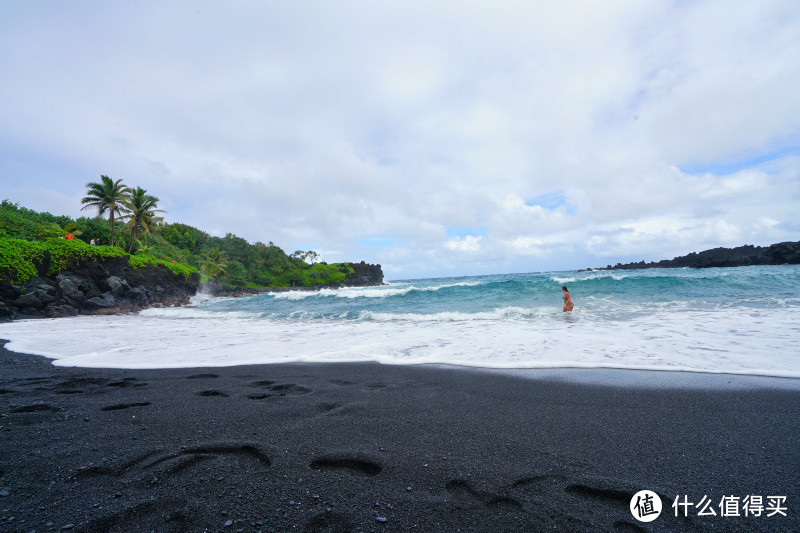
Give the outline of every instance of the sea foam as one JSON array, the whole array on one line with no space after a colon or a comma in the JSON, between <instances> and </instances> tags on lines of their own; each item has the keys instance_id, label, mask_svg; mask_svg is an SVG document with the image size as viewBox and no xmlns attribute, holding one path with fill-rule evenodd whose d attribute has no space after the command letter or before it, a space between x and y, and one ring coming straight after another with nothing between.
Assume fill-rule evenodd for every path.
<instances>
[{"instance_id":1,"label":"sea foam","mask_svg":"<svg viewBox=\"0 0 800 533\"><path fill-rule=\"evenodd\" d=\"M750 267L725 271L630 271L620 279L588 273L554 273L398 282L387 286L313 292L279 292L240 298L194 298L191 307L152 309L136 314L23 320L0 324L0 338L9 339L8 349L47 356L64 366L135 368L208 367L263 363L376 361L388 364L446 364L493 368L613 368L763 375L800 378L800 360L796 347L800 341L800 267ZM576 308L572 313L561 313L560 282L568 277Z\"/></svg>"}]
</instances>

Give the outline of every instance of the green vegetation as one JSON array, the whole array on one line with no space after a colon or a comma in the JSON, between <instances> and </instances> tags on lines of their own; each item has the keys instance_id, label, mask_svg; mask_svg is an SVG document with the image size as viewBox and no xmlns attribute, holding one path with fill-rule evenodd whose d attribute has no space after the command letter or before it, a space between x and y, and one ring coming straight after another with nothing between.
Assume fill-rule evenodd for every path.
<instances>
[{"instance_id":1,"label":"green vegetation","mask_svg":"<svg viewBox=\"0 0 800 533\"><path fill-rule=\"evenodd\" d=\"M38 269L49 261L49 267L44 274L54 275L74 264L105 259L112 257L127 257L132 268L139 268L150 265L164 265L176 273L183 274L187 277L198 270L187 265L170 263L145 254L130 256L119 248L107 246L92 246L79 239L50 238L40 241L31 241L0 235L0 276L17 283L21 283L37 275Z\"/></svg>"},{"instance_id":2,"label":"green vegetation","mask_svg":"<svg viewBox=\"0 0 800 533\"><path fill-rule=\"evenodd\" d=\"M347 263L339 264L313 263L319 256L313 251L298 251L289 255L272 242L252 244L232 233L219 238L186 224L164 224L161 218L156 216L158 199L139 187L133 189L102 175L102 183L88 184L89 192L82 203L98 209L98 217L73 218L37 212L4 200L0 204L0 277L21 283L37 275L37 271L49 260L48 275L53 275L75 263L113 257L127 257L130 267L139 268L149 265L163 265L185 276L199 271L204 282L214 278L227 287L256 288L298 286L310 287L343 282L352 269ZM92 241L99 243L115 243L108 246L91 246ZM99 217L105 214L109 215L108 221Z\"/></svg>"}]
</instances>

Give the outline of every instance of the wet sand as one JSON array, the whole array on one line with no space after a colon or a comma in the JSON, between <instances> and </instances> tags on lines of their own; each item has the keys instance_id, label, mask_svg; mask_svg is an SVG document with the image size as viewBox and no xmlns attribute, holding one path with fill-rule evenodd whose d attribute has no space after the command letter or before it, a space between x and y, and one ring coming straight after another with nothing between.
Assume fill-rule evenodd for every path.
<instances>
[{"instance_id":1,"label":"wet sand","mask_svg":"<svg viewBox=\"0 0 800 533\"><path fill-rule=\"evenodd\" d=\"M320 532L705 531L800 531L800 380L622 371L484 371L450 367L365 364L293 364L159 370L55 368L48 359L0 350L0 531ZM719 516L722 496L751 496L786 496L784 516ZM628 508L632 495L644 488L659 493L665 507L652 523L637 522ZM709 497L717 516L674 516L673 500L685 495L691 503Z\"/></svg>"}]
</instances>

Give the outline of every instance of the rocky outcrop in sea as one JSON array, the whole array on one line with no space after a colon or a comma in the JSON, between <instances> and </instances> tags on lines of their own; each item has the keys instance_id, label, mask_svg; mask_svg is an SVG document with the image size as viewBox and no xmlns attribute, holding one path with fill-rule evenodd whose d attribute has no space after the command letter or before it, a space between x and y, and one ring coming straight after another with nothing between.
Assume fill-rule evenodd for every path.
<instances>
[{"instance_id":1,"label":"rocky outcrop in sea","mask_svg":"<svg viewBox=\"0 0 800 533\"><path fill-rule=\"evenodd\" d=\"M366 286L383 285L384 276L380 264L366 264L363 260L359 263L349 263L349 266L354 269L354 273L348 274L344 283L345 286Z\"/></svg>"}]
</instances>

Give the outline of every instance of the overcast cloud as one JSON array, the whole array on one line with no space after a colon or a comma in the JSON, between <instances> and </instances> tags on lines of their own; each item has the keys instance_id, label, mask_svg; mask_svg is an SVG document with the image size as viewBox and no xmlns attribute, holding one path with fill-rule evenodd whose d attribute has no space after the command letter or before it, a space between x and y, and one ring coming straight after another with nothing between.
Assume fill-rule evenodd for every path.
<instances>
[{"instance_id":1,"label":"overcast cloud","mask_svg":"<svg viewBox=\"0 0 800 533\"><path fill-rule=\"evenodd\" d=\"M382 263L387 279L570 269L640 259L657 260L713 247L800 240L800 5L795 0L494 2L445 1L281 2L257 1L3 1L0 10L0 196L38 210L78 216L86 183L106 174L159 197L168 221L186 223L218 235L230 232L252 241L273 241L288 251L315 249L329 262L348 260Z\"/></svg>"}]
</instances>

